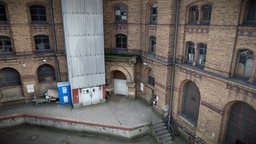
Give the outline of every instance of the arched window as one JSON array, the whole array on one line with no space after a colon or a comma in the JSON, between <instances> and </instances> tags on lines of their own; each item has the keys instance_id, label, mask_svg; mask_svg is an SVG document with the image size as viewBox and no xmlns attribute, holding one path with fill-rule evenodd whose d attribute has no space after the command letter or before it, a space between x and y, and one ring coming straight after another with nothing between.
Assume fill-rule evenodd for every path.
<instances>
[{"instance_id":1,"label":"arched window","mask_svg":"<svg viewBox=\"0 0 256 144\"><path fill-rule=\"evenodd\" d=\"M117 36L116 34L116 48L127 48L127 36L122 34L118 34Z\"/></svg>"},{"instance_id":2,"label":"arched window","mask_svg":"<svg viewBox=\"0 0 256 144\"><path fill-rule=\"evenodd\" d=\"M7 21L6 13L5 8L5 6L0 4L0 22L4 23L2 22L6 23Z\"/></svg>"},{"instance_id":3,"label":"arched window","mask_svg":"<svg viewBox=\"0 0 256 144\"><path fill-rule=\"evenodd\" d=\"M37 51L41 51L48 50L50 49L49 38L48 36L44 35L36 35L38 36L34 36L35 46Z\"/></svg>"},{"instance_id":4,"label":"arched window","mask_svg":"<svg viewBox=\"0 0 256 144\"><path fill-rule=\"evenodd\" d=\"M150 68L148 75L148 83L153 86L155 86L155 78L152 70Z\"/></svg>"},{"instance_id":5,"label":"arched window","mask_svg":"<svg viewBox=\"0 0 256 144\"><path fill-rule=\"evenodd\" d=\"M203 4L203 5L199 3L197 5L193 4L190 8L189 6L188 19L188 24L197 25L209 25L210 23L211 16L212 6L208 4Z\"/></svg>"},{"instance_id":6,"label":"arched window","mask_svg":"<svg viewBox=\"0 0 256 144\"><path fill-rule=\"evenodd\" d=\"M236 103L232 105L229 116L229 120L226 132L226 143L233 144L255 144L256 142L256 112L252 107L245 103L241 102L236 102Z\"/></svg>"},{"instance_id":7,"label":"arched window","mask_svg":"<svg viewBox=\"0 0 256 144\"><path fill-rule=\"evenodd\" d=\"M186 61L189 63L193 63L194 61L195 51L194 47L194 43L192 42L187 42L186 45L187 54L186 55Z\"/></svg>"},{"instance_id":8,"label":"arched window","mask_svg":"<svg viewBox=\"0 0 256 144\"><path fill-rule=\"evenodd\" d=\"M246 3L245 12L245 17L244 24L249 25L256 26L256 0L250 0Z\"/></svg>"},{"instance_id":9,"label":"arched window","mask_svg":"<svg viewBox=\"0 0 256 144\"><path fill-rule=\"evenodd\" d=\"M12 49L12 46L10 38L5 36L0 36L0 53L10 52L14 51Z\"/></svg>"},{"instance_id":10,"label":"arched window","mask_svg":"<svg viewBox=\"0 0 256 144\"><path fill-rule=\"evenodd\" d=\"M206 59L207 45L202 43L201 42L198 46L198 65L200 66L204 66L205 64Z\"/></svg>"},{"instance_id":11,"label":"arched window","mask_svg":"<svg viewBox=\"0 0 256 144\"><path fill-rule=\"evenodd\" d=\"M150 38L150 51L149 52L153 54L157 53L156 52L156 37L152 36Z\"/></svg>"},{"instance_id":12,"label":"arched window","mask_svg":"<svg viewBox=\"0 0 256 144\"><path fill-rule=\"evenodd\" d=\"M157 22L157 4L155 3L151 5L150 10L150 23L152 24L156 24Z\"/></svg>"},{"instance_id":13,"label":"arched window","mask_svg":"<svg viewBox=\"0 0 256 144\"><path fill-rule=\"evenodd\" d=\"M199 16L199 14L198 7L196 6L191 6L189 9L189 22L187 23L192 24L197 24Z\"/></svg>"},{"instance_id":14,"label":"arched window","mask_svg":"<svg viewBox=\"0 0 256 144\"><path fill-rule=\"evenodd\" d=\"M193 82L189 81L184 86L183 99L183 103L182 116L189 121L194 125L196 126L197 124L199 110L200 102L200 94L198 88Z\"/></svg>"},{"instance_id":15,"label":"arched window","mask_svg":"<svg viewBox=\"0 0 256 144\"><path fill-rule=\"evenodd\" d=\"M46 12L45 7L38 5L32 5L34 6L30 6L31 21L35 23L43 23L47 22Z\"/></svg>"},{"instance_id":16,"label":"arched window","mask_svg":"<svg viewBox=\"0 0 256 144\"><path fill-rule=\"evenodd\" d=\"M118 6L116 7L115 8L115 17L116 23L127 23L127 7L125 6Z\"/></svg>"},{"instance_id":17,"label":"arched window","mask_svg":"<svg viewBox=\"0 0 256 144\"><path fill-rule=\"evenodd\" d=\"M50 82L54 82L56 79L55 75L55 71L53 67L49 65L45 64L47 65L43 65L39 67L37 71L37 75L39 83Z\"/></svg>"},{"instance_id":18,"label":"arched window","mask_svg":"<svg viewBox=\"0 0 256 144\"><path fill-rule=\"evenodd\" d=\"M209 25L210 24L211 12L211 6L209 5L203 5L201 9L202 17L202 24Z\"/></svg>"},{"instance_id":19,"label":"arched window","mask_svg":"<svg viewBox=\"0 0 256 144\"><path fill-rule=\"evenodd\" d=\"M4 68L0 70L0 87L16 86L22 85L21 84L20 74L14 69L10 68L9 68Z\"/></svg>"},{"instance_id":20,"label":"arched window","mask_svg":"<svg viewBox=\"0 0 256 144\"><path fill-rule=\"evenodd\" d=\"M248 78L246 79L250 78L253 66L253 52L249 50L242 50L238 51L238 54L236 68L235 75L242 78Z\"/></svg>"}]
</instances>

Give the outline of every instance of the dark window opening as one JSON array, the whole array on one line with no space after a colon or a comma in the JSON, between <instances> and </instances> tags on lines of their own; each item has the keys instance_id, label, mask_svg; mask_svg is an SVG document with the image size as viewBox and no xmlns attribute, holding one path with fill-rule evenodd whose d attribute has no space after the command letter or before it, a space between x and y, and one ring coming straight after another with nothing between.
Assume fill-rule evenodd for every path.
<instances>
[{"instance_id":1,"label":"dark window opening","mask_svg":"<svg viewBox=\"0 0 256 144\"><path fill-rule=\"evenodd\" d=\"M5 36L0 36L0 53L6 53L14 51L12 50L12 46L10 38Z\"/></svg>"},{"instance_id":2,"label":"dark window opening","mask_svg":"<svg viewBox=\"0 0 256 144\"><path fill-rule=\"evenodd\" d=\"M182 116L188 120L194 125L196 126L197 124L199 110L200 102L200 94L198 89L196 85L192 82L187 82L184 87L183 104Z\"/></svg>"},{"instance_id":3,"label":"dark window opening","mask_svg":"<svg viewBox=\"0 0 256 144\"><path fill-rule=\"evenodd\" d=\"M190 42L188 42L187 45L187 52L186 61L189 63L193 63L194 61L195 52L194 47L194 43Z\"/></svg>"},{"instance_id":4,"label":"dark window opening","mask_svg":"<svg viewBox=\"0 0 256 144\"><path fill-rule=\"evenodd\" d=\"M155 37L151 37L150 40L150 53L155 54L156 52L156 38Z\"/></svg>"},{"instance_id":5,"label":"dark window opening","mask_svg":"<svg viewBox=\"0 0 256 144\"><path fill-rule=\"evenodd\" d=\"M47 21L46 12L45 7L37 5L33 5L35 6L30 6L31 21L35 23L46 23Z\"/></svg>"},{"instance_id":6,"label":"dark window opening","mask_svg":"<svg viewBox=\"0 0 256 144\"><path fill-rule=\"evenodd\" d=\"M118 34L117 36L116 34L116 48L127 48L127 36L122 34Z\"/></svg>"},{"instance_id":7,"label":"dark window opening","mask_svg":"<svg viewBox=\"0 0 256 144\"><path fill-rule=\"evenodd\" d=\"M42 35L37 35L39 36L35 36L34 38L36 49L37 51L41 51L48 50L50 49L49 38L48 36Z\"/></svg>"},{"instance_id":8,"label":"dark window opening","mask_svg":"<svg viewBox=\"0 0 256 144\"><path fill-rule=\"evenodd\" d=\"M115 10L115 15L117 24L118 23L126 23L127 21L127 8L125 7L116 7Z\"/></svg>"},{"instance_id":9,"label":"dark window opening","mask_svg":"<svg viewBox=\"0 0 256 144\"><path fill-rule=\"evenodd\" d=\"M49 65L43 65L39 67L37 71L37 74L39 83L50 82L54 82L56 79L55 75L55 71L53 67Z\"/></svg>"},{"instance_id":10,"label":"dark window opening","mask_svg":"<svg viewBox=\"0 0 256 144\"><path fill-rule=\"evenodd\" d=\"M250 106L249 105L242 102L237 102L231 107L228 125L226 132L226 143L242 144L255 144L256 142L256 132L255 134L256 128L256 113L254 109Z\"/></svg>"},{"instance_id":11,"label":"dark window opening","mask_svg":"<svg viewBox=\"0 0 256 144\"><path fill-rule=\"evenodd\" d=\"M244 23L245 25L256 26L256 0L250 0L252 1L248 1L246 5L245 12L245 19Z\"/></svg>"},{"instance_id":12,"label":"dark window opening","mask_svg":"<svg viewBox=\"0 0 256 144\"><path fill-rule=\"evenodd\" d=\"M5 22L6 24L7 20L5 8L3 5L0 5L0 22Z\"/></svg>"},{"instance_id":13,"label":"dark window opening","mask_svg":"<svg viewBox=\"0 0 256 144\"><path fill-rule=\"evenodd\" d=\"M151 6L151 10L150 21L151 24L156 24L157 22L157 6L158 5L154 4Z\"/></svg>"},{"instance_id":14,"label":"dark window opening","mask_svg":"<svg viewBox=\"0 0 256 144\"><path fill-rule=\"evenodd\" d=\"M148 82L150 85L155 86L155 78L153 76L149 76L148 78Z\"/></svg>"},{"instance_id":15,"label":"dark window opening","mask_svg":"<svg viewBox=\"0 0 256 144\"><path fill-rule=\"evenodd\" d=\"M197 24L199 18L199 14L198 7L197 6L193 6L189 8L189 24Z\"/></svg>"},{"instance_id":16,"label":"dark window opening","mask_svg":"<svg viewBox=\"0 0 256 144\"><path fill-rule=\"evenodd\" d=\"M148 76L148 84L153 85L151 86L155 86L155 78L153 74L153 72L154 71L150 70Z\"/></svg>"},{"instance_id":17,"label":"dark window opening","mask_svg":"<svg viewBox=\"0 0 256 144\"><path fill-rule=\"evenodd\" d=\"M203 5L201 9L202 13L202 20L201 24L208 25L210 24L211 12L211 6L209 5L204 5L204 7Z\"/></svg>"},{"instance_id":18,"label":"dark window opening","mask_svg":"<svg viewBox=\"0 0 256 144\"><path fill-rule=\"evenodd\" d=\"M17 86L21 85L21 81L19 73L15 70L11 68L5 68L1 70L0 73L0 87L16 86Z\"/></svg>"}]
</instances>

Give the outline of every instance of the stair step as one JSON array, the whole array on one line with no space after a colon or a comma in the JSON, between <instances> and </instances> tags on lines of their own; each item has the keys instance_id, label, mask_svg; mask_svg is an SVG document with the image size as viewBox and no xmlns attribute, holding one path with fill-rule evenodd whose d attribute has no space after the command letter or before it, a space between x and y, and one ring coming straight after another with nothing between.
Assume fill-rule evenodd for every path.
<instances>
[{"instance_id":1,"label":"stair step","mask_svg":"<svg viewBox=\"0 0 256 144\"><path fill-rule=\"evenodd\" d=\"M166 133L166 134L161 135L160 134L159 139L162 140L166 138L171 137L170 133Z\"/></svg>"},{"instance_id":2,"label":"stair step","mask_svg":"<svg viewBox=\"0 0 256 144\"><path fill-rule=\"evenodd\" d=\"M152 127L155 128L153 129L157 131L162 129L166 129L168 128L164 125L160 126L156 126Z\"/></svg>"},{"instance_id":3,"label":"stair step","mask_svg":"<svg viewBox=\"0 0 256 144\"><path fill-rule=\"evenodd\" d=\"M171 137L166 137L160 141L164 142L169 142L173 140L174 139L170 136Z\"/></svg>"},{"instance_id":4,"label":"stair step","mask_svg":"<svg viewBox=\"0 0 256 144\"><path fill-rule=\"evenodd\" d=\"M156 125L160 123L161 123L165 122L163 121L164 120L152 123L152 125Z\"/></svg>"},{"instance_id":5,"label":"stair step","mask_svg":"<svg viewBox=\"0 0 256 144\"><path fill-rule=\"evenodd\" d=\"M158 135L162 135L170 132L166 129L161 131L156 131Z\"/></svg>"},{"instance_id":6,"label":"stair step","mask_svg":"<svg viewBox=\"0 0 256 144\"><path fill-rule=\"evenodd\" d=\"M164 123L158 123L152 126L155 126L153 127L163 126L166 124Z\"/></svg>"}]
</instances>

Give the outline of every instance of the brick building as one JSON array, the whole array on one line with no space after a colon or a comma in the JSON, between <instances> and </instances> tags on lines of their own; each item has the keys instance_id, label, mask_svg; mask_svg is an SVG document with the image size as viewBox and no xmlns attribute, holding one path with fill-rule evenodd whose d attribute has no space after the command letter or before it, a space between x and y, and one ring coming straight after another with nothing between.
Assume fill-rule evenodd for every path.
<instances>
[{"instance_id":1,"label":"brick building","mask_svg":"<svg viewBox=\"0 0 256 144\"><path fill-rule=\"evenodd\" d=\"M255 84L256 70L256 0L146 0L104 0L104 25L107 93L126 95L131 98L139 98L151 105L155 99L154 109L163 115L167 114L169 108L172 118L186 129L208 143L246 143L251 144L256 143L256 88ZM0 42L0 76L1 82L0 99L1 105L17 102L30 102L31 94L27 93L27 85L35 84L35 92L40 93L57 81L67 80L67 72L64 45L60 0L39 0L35 1L29 0L18 1L14 0L2 0L0 4Z\"/></svg>"}]
</instances>

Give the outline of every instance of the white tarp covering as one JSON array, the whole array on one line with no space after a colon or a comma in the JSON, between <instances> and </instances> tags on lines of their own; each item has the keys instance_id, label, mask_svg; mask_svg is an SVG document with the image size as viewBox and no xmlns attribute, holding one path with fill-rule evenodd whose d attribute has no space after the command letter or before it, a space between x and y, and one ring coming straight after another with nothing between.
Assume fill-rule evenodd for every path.
<instances>
[{"instance_id":1,"label":"white tarp covering","mask_svg":"<svg viewBox=\"0 0 256 144\"><path fill-rule=\"evenodd\" d=\"M61 0L62 4L62 10L64 27L65 39L66 51L68 66L69 79L72 89L91 87L105 84L105 74L104 51L104 44L103 21L103 9L102 0Z\"/></svg>"}]
</instances>

